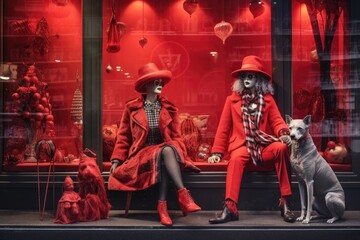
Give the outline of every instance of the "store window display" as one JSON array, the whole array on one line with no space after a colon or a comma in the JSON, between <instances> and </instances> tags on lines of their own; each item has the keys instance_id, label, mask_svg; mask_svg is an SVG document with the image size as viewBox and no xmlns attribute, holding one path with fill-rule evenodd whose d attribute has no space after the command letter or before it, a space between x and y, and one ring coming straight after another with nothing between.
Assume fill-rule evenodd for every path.
<instances>
[{"instance_id":1,"label":"store window display","mask_svg":"<svg viewBox=\"0 0 360 240\"><path fill-rule=\"evenodd\" d=\"M215 164L220 161L225 153L229 151L230 157L227 169L226 182L225 205L221 214L215 218L208 221L214 224L238 220L239 217L237 207L240 190L241 181L245 167L250 161L255 165L260 165L266 163L273 162L279 182L281 196L280 201L281 214L286 222L293 222L296 220L294 215L290 209L288 204L289 198L292 194L290 182L290 156L289 147L291 140L288 127L282 117L273 96L273 88L271 84L271 75L266 72L262 63L262 59L252 55L244 57L241 68L232 72L232 76L235 80L232 87L233 93L227 98L221 115L212 150L212 156L208 157L208 162Z\"/></svg>"},{"instance_id":2,"label":"store window display","mask_svg":"<svg viewBox=\"0 0 360 240\"><path fill-rule=\"evenodd\" d=\"M159 70L157 66L153 63L149 63L139 68L138 72L139 76L135 83L135 90L142 95L137 98L129 101L125 104L125 108L117 135L113 153L111 157L112 164L108 186L108 190L133 191L146 189L157 183L159 184L159 193L157 209L159 214L160 220L163 225L172 225L172 220L168 214L167 205L167 195L169 182L171 179L177 190L178 200L184 216L191 212L202 210L193 200L189 192L184 185L181 174L181 168L187 168L194 171L200 170L193 165L187 155L186 149L181 137L178 110L174 104L161 95L164 86L168 84L172 78L171 72L167 70Z\"/></svg>"},{"instance_id":3,"label":"store window display","mask_svg":"<svg viewBox=\"0 0 360 240\"><path fill-rule=\"evenodd\" d=\"M160 68L172 71L174 82L166 87L166 93L178 107L181 124L181 135L186 146L188 154L195 165L205 170L226 171L225 157L222 164L214 165L207 164L207 157L202 157L202 147L213 143L217 125L222 108L222 104L230 91L231 79L225 72L229 69L235 69L249 51L262 57L267 68L271 69L272 62L271 57L271 6L270 1L263 1L263 12L255 18L246 1L230 1L226 4L220 1L209 1L199 2L197 10L191 16L184 10L182 2L178 1L116 1L114 6L106 0L103 5L103 29L108 29L110 20L113 16L114 7L117 21L126 25L126 32L121 35L120 43L121 49L116 53L103 51L103 110L103 166L106 171L110 169L109 156L114 143L114 136L119 120L124 112L124 103L137 95L132 86L137 74L137 66L145 61L153 62ZM217 37L214 27L223 20L234 29L227 36L225 43ZM148 41L144 47L139 46L139 40L145 36ZM103 31L103 39L108 39L107 31ZM103 42L103 49L107 49L107 42ZM225 15L221 16L219 9L223 9ZM218 33L223 28L216 28ZM168 23L165 28L163 22Z\"/></svg>"}]
</instances>

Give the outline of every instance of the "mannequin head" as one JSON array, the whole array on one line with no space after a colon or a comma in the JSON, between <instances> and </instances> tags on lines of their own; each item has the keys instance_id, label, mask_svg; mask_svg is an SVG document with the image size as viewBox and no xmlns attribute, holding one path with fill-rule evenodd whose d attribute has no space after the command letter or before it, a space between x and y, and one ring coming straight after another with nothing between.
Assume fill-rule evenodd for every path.
<instances>
[{"instance_id":1,"label":"mannequin head","mask_svg":"<svg viewBox=\"0 0 360 240\"><path fill-rule=\"evenodd\" d=\"M268 78L262 74L261 73L249 72L244 72L239 75L238 76L235 80L232 87L232 90L237 93L240 94L246 89L251 89L252 91L253 92L260 93L264 95L268 93L272 94L273 95L274 94L274 90L271 82L269 82Z\"/></svg>"},{"instance_id":2,"label":"mannequin head","mask_svg":"<svg viewBox=\"0 0 360 240\"><path fill-rule=\"evenodd\" d=\"M234 71L231 74L235 79L232 89L236 93L241 94L245 89L249 89L253 92L264 94L268 93L273 94L274 92L271 82L271 76L266 72L261 58L253 55L248 55L250 56L245 56L242 62L241 68Z\"/></svg>"},{"instance_id":3,"label":"mannequin head","mask_svg":"<svg viewBox=\"0 0 360 240\"><path fill-rule=\"evenodd\" d=\"M162 90L164 86L164 81L160 78L158 79L154 79L154 80L147 83L145 87L146 89L146 93L149 94L154 94L158 95L161 94Z\"/></svg>"},{"instance_id":4,"label":"mannequin head","mask_svg":"<svg viewBox=\"0 0 360 240\"><path fill-rule=\"evenodd\" d=\"M255 72L243 72L238 76L240 76L240 80L243 81L244 87L247 89L254 89L257 81L257 76Z\"/></svg>"},{"instance_id":5,"label":"mannequin head","mask_svg":"<svg viewBox=\"0 0 360 240\"><path fill-rule=\"evenodd\" d=\"M72 179L70 178L72 177L66 176L65 181L64 179L63 190L66 191L73 191L74 189L74 183Z\"/></svg>"},{"instance_id":6,"label":"mannequin head","mask_svg":"<svg viewBox=\"0 0 360 240\"><path fill-rule=\"evenodd\" d=\"M172 75L170 71L166 70L161 70L153 63L148 63L143 66L139 68L138 72L139 78L136 80L135 85L135 90L138 92L142 94L160 94L163 86L170 82L172 77Z\"/></svg>"}]
</instances>

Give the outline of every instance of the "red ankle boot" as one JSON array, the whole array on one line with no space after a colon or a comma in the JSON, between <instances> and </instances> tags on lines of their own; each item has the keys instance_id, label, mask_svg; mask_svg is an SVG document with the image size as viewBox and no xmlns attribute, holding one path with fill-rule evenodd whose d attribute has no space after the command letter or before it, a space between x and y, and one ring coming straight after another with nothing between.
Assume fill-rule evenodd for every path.
<instances>
[{"instance_id":1,"label":"red ankle boot","mask_svg":"<svg viewBox=\"0 0 360 240\"><path fill-rule=\"evenodd\" d=\"M182 210L183 216L186 216L188 213L198 211L202 209L194 202L194 201L191 196L189 191L185 188L181 188L183 189L178 190L178 198L180 206L180 207Z\"/></svg>"},{"instance_id":2,"label":"red ankle boot","mask_svg":"<svg viewBox=\"0 0 360 240\"><path fill-rule=\"evenodd\" d=\"M161 223L166 226L170 226L172 225L172 221L168 214L167 205L167 203L168 202L159 200L158 203L157 208L159 215Z\"/></svg>"}]
</instances>

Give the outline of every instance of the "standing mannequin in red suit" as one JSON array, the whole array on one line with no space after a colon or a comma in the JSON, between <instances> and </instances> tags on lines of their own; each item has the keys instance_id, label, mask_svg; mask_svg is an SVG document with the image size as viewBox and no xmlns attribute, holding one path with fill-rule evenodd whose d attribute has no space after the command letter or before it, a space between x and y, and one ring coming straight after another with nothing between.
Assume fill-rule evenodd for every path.
<instances>
[{"instance_id":1,"label":"standing mannequin in red suit","mask_svg":"<svg viewBox=\"0 0 360 240\"><path fill-rule=\"evenodd\" d=\"M181 174L181 168L188 168L195 171L200 171L189 160L179 132L180 124L178 117L178 109L169 101L160 95L164 86L170 82L172 75L170 71L166 70L159 70L154 63L148 63L139 69L139 77L135 83L135 90L141 94L141 96L127 102L125 108L117 135L113 153L111 157L112 164L108 186L109 190L135 191L145 189L157 183L160 185L159 198L157 208L162 225L172 225L172 221L168 214L166 197L167 198L168 186L169 178L173 181L178 191L178 200L184 216L188 213L201 210L199 206L195 204L189 192L184 186Z\"/></svg>"},{"instance_id":2,"label":"standing mannequin in red suit","mask_svg":"<svg viewBox=\"0 0 360 240\"><path fill-rule=\"evenodd\" d=\"M227 169L225 205L221 214L215 218L209 220L210 223L221 223L238 220L238 215L237 204L240 191L240 187L244 169L247 163L251 161L256 165L260 165L264 162L274 161L279 183L281 196L280 201L281 212L285 222L295 222L295 217L288 207L287 200L292 193L289 178L290 173L289 150L288 146L291 144L288 127L281 116L277 106L272 96L273 92L270 75L264 71L262 60L256 56L248 56L243 59L241 68L233 72L232 75L235 79L234 83L232 87L233 93L227 97L219 123L212 149L212 155L208 159L208 163L216 163L220 161L225 152L229 152L230 158Z\"/></svg>"}]
</instances>

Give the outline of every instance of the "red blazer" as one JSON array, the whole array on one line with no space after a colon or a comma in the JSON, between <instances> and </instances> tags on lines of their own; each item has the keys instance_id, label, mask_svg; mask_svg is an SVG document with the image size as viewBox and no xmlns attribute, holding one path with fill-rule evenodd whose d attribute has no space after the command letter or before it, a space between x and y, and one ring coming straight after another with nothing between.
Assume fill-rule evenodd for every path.
<instances>
[{"instance_id":1,"label":"red blazer","mask_svg":"<svg viewBox=\"0 0 360 240\"><path fill-rule=\"evenodd\" d=\"M124 161L136 155L139 150L143 147L146 141L149 129L147 117L143 106L144 98L141 96L126 103L120 126L117 133L116 142L111 158L111 160L116 159ZM159 120L159 128L164 141L167 142L175 141L186 157L186 149L181 139L180 130L180 124L177 109L171 102L160 96L159 99L162 107L160 111Z\"/></svg>"},{"instance_id":2,"label":"red blazer","mask_svg":"<svg viewBox=\"0 0 360 240\"><path fill-rule=\"evenodd\" d=\"M216 153L220 153L224 154L226 152L226 148L228 145L228 152L231 154L232 151L246 145L245 135L243 123L242 113L241 109L242 103L241 95L236 93L232 93L232 95L228 96L225 103L220 119L214 141L212 152ZM288 130L288 126L283 119L279 111L276 103L273 98L271 94L266 94L264 97L264 103L263 114L259 126L259 130L261 130L268 134L279 137L280 135L280 130L284 129Z\"/></svg>"}]
</instances>

